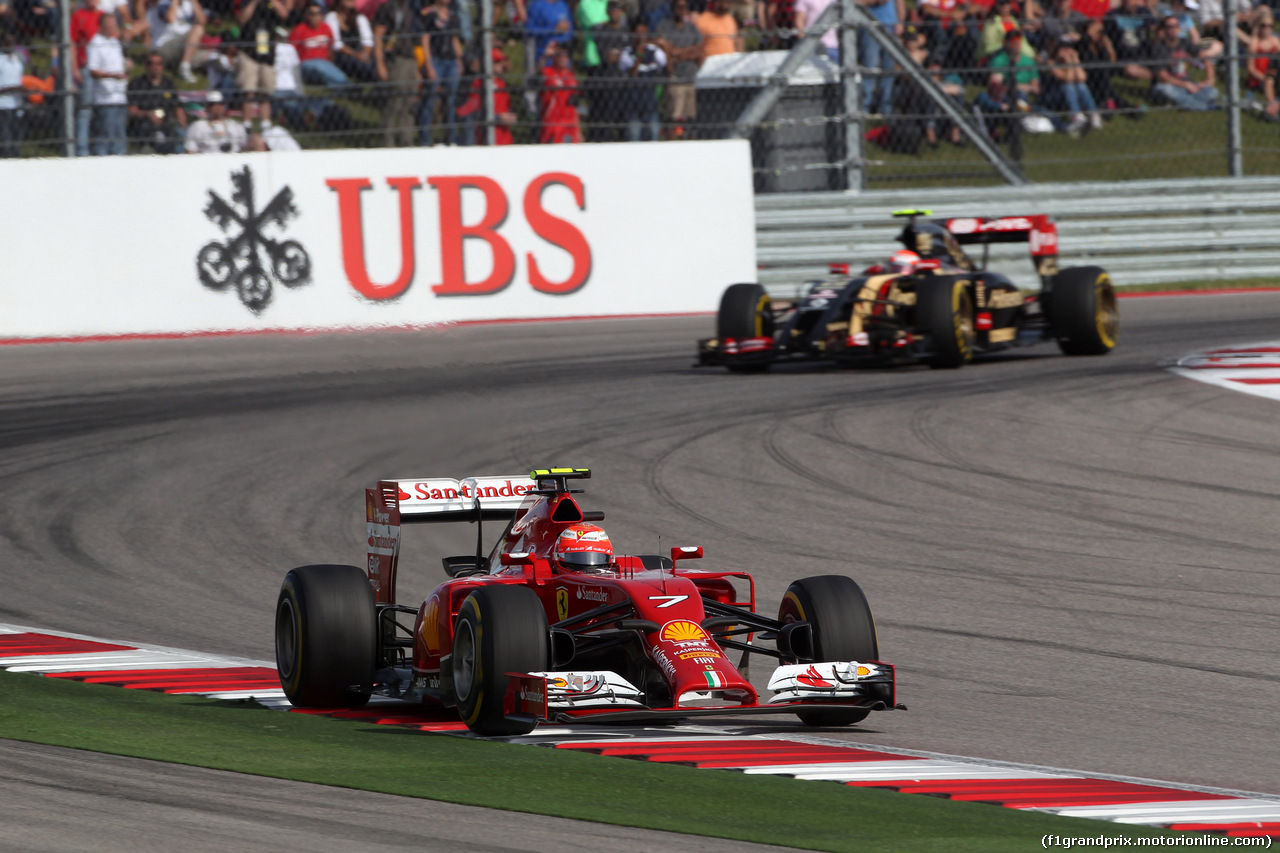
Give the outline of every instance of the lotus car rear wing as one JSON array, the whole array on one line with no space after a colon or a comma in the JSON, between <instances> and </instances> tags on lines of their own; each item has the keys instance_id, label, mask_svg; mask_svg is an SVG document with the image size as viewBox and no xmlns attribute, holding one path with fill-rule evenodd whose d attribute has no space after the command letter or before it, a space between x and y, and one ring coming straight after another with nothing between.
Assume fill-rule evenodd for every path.
<instances>
[{"instance_id":1,"label":"lotus car rear wing","mask_svg":"<svg viewBox=\"0 0 1280 853\"><path fill-rule=\"evenodd\" d=\"M994 243L1029 243L1031 259L1045 286L1049 285L1049 281L1057 272L1058 239L1056 226L1048 215L1023 216L988 218L975 217L931 220L952 234L960 245L988 245Z\"/></svg>"},{"instance_id":2,"label":"lotus car rear wing","mask_svg":"<svg viewBox=\"0 0 1280 853\"><path fill-rule=\"evenodd\" d=\"M528 494L537 490L538 483L527 475L469 477L461 480L438 478L380 480L374 489L366 489L366 518L368 533L367 569L369 580L378 603L395 604L395 584L402 524L426 522L475 522L487 520L510 521ZM478 541L483 533L478 530Z\"/></svg>"},{"instance_id":3,"label":"lotus car rear wing","mask_svg":"<svg viewBox=\"0 0 1280 853\"><path fill-rule=\"evenodd\" d=\"M984 245L982 268L986 267L985 247L995 243L1029 243L1031 258L1046 290L1050 286L1052 277L1057 274L1058 238L1056 226L1049 215L1035 215L986 218L976 217L941 219L929 219L931 223L942 227L951 234L959 245ZM892 212L894 217L907 219L913 224L918 217L931 217L933 211L925 209L905 209Z\"/></svg>"}]
</instances>

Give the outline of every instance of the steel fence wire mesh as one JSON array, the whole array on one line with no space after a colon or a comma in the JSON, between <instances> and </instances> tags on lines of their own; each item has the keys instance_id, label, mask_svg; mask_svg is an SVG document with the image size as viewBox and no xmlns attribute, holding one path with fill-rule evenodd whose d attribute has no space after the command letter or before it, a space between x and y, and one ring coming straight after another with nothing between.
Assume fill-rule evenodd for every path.
<instances>
[{"instance_id":1,"label":"steel fence wire mesh","mask_svg":"<svg viewBox=\"0 0 1280 853\"><path fill-rule=\"evenodd\" d=\"M331 0L331 6L297 0L134 0L104 14L85 1L71 13L68 42L55 0L0 1L0 156L9 157L484 144L543 144L727 138L804 30L826 3L782 0L508 0L484 22L479 0ZM757 190L841 189L853 178L866 187L997 184L1001 175L969 141L967 133L980 132L1032 182L1213 176L1228 174L1228 110L1240 110L1245 174L1280 173L1280 44L1269 5L1242 10L1236 31L1228 32L1216 0L1060 0L1049 5L922 0L903 4L898 24L876 24L911 60L902 68L862 24L844 22L819 44L810 72L792 79L764 120L750 130ZM858 62L833 47L849 27L857 34ZM928 76L959 111L949 113L920 79ZM1235 74L1243 97L1229 104L1227 82ZM1238 60L1230 65L1228 42L1234 35Z\"/></svg>"}]
</instances>

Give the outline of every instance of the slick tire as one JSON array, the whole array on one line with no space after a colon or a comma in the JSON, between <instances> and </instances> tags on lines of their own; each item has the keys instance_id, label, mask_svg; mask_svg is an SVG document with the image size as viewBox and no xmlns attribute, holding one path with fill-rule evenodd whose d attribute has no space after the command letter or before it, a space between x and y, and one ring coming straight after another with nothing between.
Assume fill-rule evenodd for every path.
<instances>
[{"instance_id":1,"label":"slick tire","mask_svg":"<svg viewBox=\"0 0 1280 853\"><path fill-rule=\"evenodd\" d=\"M295 706L314 708L357 707L364 705L371 695L377 652L375 597L365 572L352 565L312 565L293 569L286 576L278 598L275 623L276 660L280 681L286 695Z\"/></svg>"},{"instance_id":2,"label":"slick tire","mask_svg":"<svg viewBox=\"0 0 1280 853\"><path fill-rule=\"evenodd\" d=\"M1120 322L1115 292L1108 272L1098 267L1091 266L1064 269L1053 278L1051 304L1052 331L1063 353L1069 355L1105 355L1113 349L1119 336Z\"/></svg>"},{"instance_id":3,"label":"slick tire","mask_svg":"<svg viewBox=\"0 0 1280 853\"><path fill-rule=\"evenodd\" d=\"M509 672L545 671L549 663L549 631L545 612L536 594L521 586L495 584L477 589L464 600L455 622L451 661L458 710L469 729L482 736L501 736L525 734L534 729L534 724L508 720L504 705Z\"/></svg>"},{"instance_id":4,"label":"slick tire","mask_svg":"<svg viewBox=\"0 0 1280 853\"><path fill-rule=\"evenodd\" d=\"M812 625L815 661L870 661L879 659L878 642L873 616L864 594L856 582L843 575L824 575L797 580L790 585L783 597L778 617L780 622L805 621ZM841 726L857 723L868 717L869 710L808 710L797 713L801 721L807 726Z\"/></svg>"},{"instance_id":5,"label":"slick tire","mask_svg":"<svg viewBox=\"0 0 1280 853\"><path fill-rule=\"evenodd\" d=\"M932 352L924 360L932 369L952 369L960 367L972 359L974 344L974 305L964 279L925 277L916 287L915 326L918 332L926 334L932 343Z\"/></svg>"},{"instance_id":6,"label":"slick tire","mask_svg":"<svg viewBox=\"0 0 1280 853\"><path fill-rule=\"evenodd\" d=\"M727 338L741 339L773 336L774 324L770 297L761 285L753 283L732 284L722 296L717 316L717 336L721 342ZM763 361L744 364L727 364L729 371L741 373L761 372L769 369L770 361Z\"/></svg>"}]
</instances>

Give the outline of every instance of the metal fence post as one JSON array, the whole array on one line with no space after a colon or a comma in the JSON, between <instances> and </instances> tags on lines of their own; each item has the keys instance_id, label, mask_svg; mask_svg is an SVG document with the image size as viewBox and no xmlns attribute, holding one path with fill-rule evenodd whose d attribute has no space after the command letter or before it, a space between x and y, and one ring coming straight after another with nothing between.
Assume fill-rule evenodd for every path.
<instances>
[{"instance_id":1,"label":"metal fence post","mask_svg":"<svg viewBox=\"0 0 1280 853\"><path fill-rule=\"evenodd\" d=\"M71 42L70 28L72 9L70 0L60 0L60 47L58 85L62 92L62 110L64 145L64 156L73 158L76 152L75 143L75 124L76 110L75 95L72 90L73 86L73 65L76 60L75 47Z\"/></svg>"},{"instance_id":2,"label":"metal fence post","mask_svg":"<svg viewBox=\"0 0 1280 853\"><path fill-rule=\"evenodd\" d=\"M492 55L494 46L493 31L494 6L492 0L481 0L480 11L482 20L481 37L483 85L484 143L487 147L495 145L496 118L494 106L494 68Z\"/></svg>"},{"instance_id":3,"label":"metal fence post","mask_svg":"<svg viewBox=\"0 0 1280 853\"><path fill-rule=\"evenodd\" d=\"M1227 96L1228 172L1231 177L1243 177L1241 117L1240 110L1239 51L1237 33L1237 0L1224 0L1224 34L1227 42L1226 57Z\"/></svg>"},{"instance_id":4,"label":"metal fence post","mask_svg":"<svg viewBox=\"0 0 1280 853\"><path fill-rule=\"evenodd\" d=\"M854 192L861 192L865 187L865 176L863 142L863 125L861 107L861 74L858 47L859 30L855 22L856 0L841 0L841 24L839 33L841 76L844 112L846 188Z\"/></svg>"}]
</instances>

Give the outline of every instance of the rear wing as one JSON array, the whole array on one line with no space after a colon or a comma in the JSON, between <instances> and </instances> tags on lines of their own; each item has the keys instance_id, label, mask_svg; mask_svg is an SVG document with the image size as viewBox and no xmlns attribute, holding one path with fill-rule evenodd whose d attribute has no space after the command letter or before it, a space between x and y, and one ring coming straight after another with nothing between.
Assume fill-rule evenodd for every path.
<instances>
[{"instance_id":1,"label":"rear wing","mask_svg":"<svg viewBox=\"0 0 1280 853\"><path fill-rule=\"evenodd\" d=\"M487 520L510 521L527 495L537 489L537 483L527 475L469 477L461 480L438 478L379 480L375 488L366 489L366 519L368 531L367 573L377 601L394 604L401 525L405 523L436 522L473 522Z\"/></svg>"},{"instance_id":2,"label":"rear wing","mask_svg":"<svg viewBox=\"0 0 1280 853\"><path fill-rule=\"evenodd\" d=\"M1057 273L1058 238L1056 226L1048 215L1032 215L1008 217L935 219L931 221L947 229L961 245L1026 242L1030 244L1030 254L1044 285Z\"/></svg>"},{"instance_id":3,"label":"rear wing","mask_svg":"<svg viewBox=\"0 0 1280 853\"><path fill-rule=\"evenodd\" d=\"M377 489L385 494L395 493L402 523L475 521L478 517L487 520L506 520L512 517L528 493L538 485L527 475L480 476L461 479L433 478L380 481ZM479 505L479 516L477 516L477 500Z\"/></svg>"}]
</instances>

